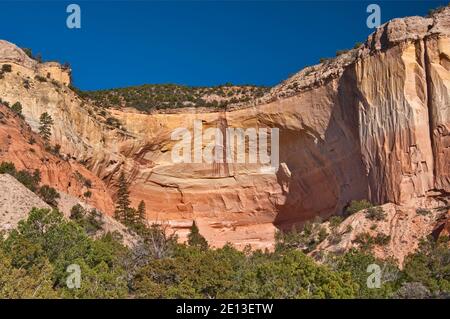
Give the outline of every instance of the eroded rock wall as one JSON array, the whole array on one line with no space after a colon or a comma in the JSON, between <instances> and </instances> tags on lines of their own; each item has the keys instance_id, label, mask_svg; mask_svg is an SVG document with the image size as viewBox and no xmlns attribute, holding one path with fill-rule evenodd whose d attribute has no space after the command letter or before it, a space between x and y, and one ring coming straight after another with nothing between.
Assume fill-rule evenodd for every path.
<instances>
[{"instance_id":1,"label":"eroded rock wall","mask_svg":"<svg viewBox=\"0 0 450 319\"><path fill-rule=\"evenodd\" d=\"M340 212L350 200L366 198L380 204L390 202L399 205L407 205L431 191L450 192L449 88L450 12L448 7L429 18L414 17L393 20L382 26L361 46L330 61L307 68L275 87L265 96L248 104L230 107L228 111L201 111L181 109L171 113L140 114L136 111L120 109L101 110L79 97L66 86L35 80L39 68L10 43L0 42L0 61L11 62L14 71L0 80L0 97L11 103L21 101L25 118L35 130L41 113L48 112L54 119L52 142L61 144L63 153L81 163L101 179L108 190L104 201L114 200L119 172L124 171L130 184L132 204L145 200L149 220L168 221L183 237L194 219L202 232L214 246L230 241L239 246L267 247L273 242L274 227L287 228L318 216L326 217ZM277 172L262 164L174 164L171 155L176 141L171 141L171 133L178 128L186 128L192 132L194 120L201 120L204 129L224 126L235 128L279 128L280 167ZM110 206L104 210L111 215L112 210ZM202 148L206 147L208 141L203 141ZM115 125L111 118L120 120ZM30 85L24 87L25 79Z\"/></svg>"}]
</instances>

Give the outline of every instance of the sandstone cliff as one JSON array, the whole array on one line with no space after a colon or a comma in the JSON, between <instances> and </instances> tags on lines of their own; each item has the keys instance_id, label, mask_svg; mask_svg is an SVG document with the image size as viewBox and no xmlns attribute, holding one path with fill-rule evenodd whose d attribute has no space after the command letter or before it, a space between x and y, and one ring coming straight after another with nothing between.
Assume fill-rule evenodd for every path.
<instances>
[{"instance_id":1,"label":"sandstone cliff","mask_svg":"<svg viewBox=\"0 0 450 319\"><path fill-rule=\"evenodd\" d=\"M32 131L30 127L16 114L7 107L0 104L0 162L12 162L18 170L24 169L30 171L39 170L42 183L53 187L63 192L67 193L84 200L103 211L111 211L113 208L113 203L103 182L82 165L70 158L62 154L54 154L48 151L39 135ZM90 192L92 196L88 197L83 196L86 192Z\"/></svg>"},{"instance_id":2,"label":"sandstone cliff","mask_svg":"<svg viewBox=\"0 0 450 319\"><path fill-rule=\"evenodd\" d=\"M288 228L316 216L326 217L339 213L350 200L366 198L378 204L391 203L397 207L411 207L418 198L425 198L432 192L444 195L450 193L450 108L449 104L450 82L450 8L445 8L429 18L413 17L393 20L379 27L360 47L321 64L307 68L275 87L263 97L244 105L236 105L227 111L211 112L181 109L173 114L145 114L124 110L101 110L69 89L64 81L41 81L36 78L41 67L29 59L13 44L0 40L0 63L11 63L13 71L0 78L0 97L11 104L20 100L26 121L36 130L40 113L47 112L54 118L52 142L61 144L64 155L82 163L106 185L107 193L103 194L103 208L100 199L92 203L111 215L119 171L124 170L131 186L131 196L134 206L141 200L145 201L149 220L166 220L183 235L194 219L209 242L218 247L228 241L240 246L267 247L272 244L275 227ZM176 129L182 127L192 130L194 120L202 120L203 128L216 127L254 128L275 127L280 129L280 166L277 172L262 164L173 164L170 154L175 143L169 136Z\"/></svg>"}]
</instances>

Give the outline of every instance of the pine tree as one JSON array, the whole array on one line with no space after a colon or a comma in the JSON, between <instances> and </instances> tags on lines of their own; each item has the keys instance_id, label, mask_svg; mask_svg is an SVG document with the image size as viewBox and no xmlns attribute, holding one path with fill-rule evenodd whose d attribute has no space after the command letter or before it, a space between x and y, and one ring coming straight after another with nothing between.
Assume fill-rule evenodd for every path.
<instances>
[{"instance_id":1,"label":"pine tree","mask_svg":"<svg viewBox=\"0 0 450 319\"><path fill-rule=\"evenodd\" d=\"M136 209L132 207L128 207L126 210L124 221L124 223L125 225L130 227L136 225L137 223L137 211Z\"/></svg>"},{"instance_id":2,"label":"pine tree","mask_svg":"<svg viewBox=\"0 0 450 319\"><path fill-rule=\"evenodd\" d=\"M199 229L196 224L194 220L193 223L190 229L190 232L188 236L188 244L191 246L198 247L203 250L206 250L208 247L208 243L204 237L199 233Z\"/></svg>"},{"instance_id":3,"label":"pine tree","mask_svg":"<svg viewBox=\"0 0 450 319\"><path fill-rule=\"evenodd\" d=\"M115 218L120 221L126 224L129 220L130 210L130 205L128 185L126 181L123 171L120 175L119 180L119 188L117 196L117 200L115 214Z\"/></svg>"},{"instance_id":4,"label":"pine tree","mask_svg":"<svg viewBox=\"0 0 450 319\"><path fill-rule=\"evenodd\" d=\"M43 112L40 117L40 121L39 132L41 136L44 140L45 142L49 142L51 135L51 127L54 123L52 118L47 112Z\"/></svg>"},{"instance_id":5,"label":"pine tree","mask_svg":"<svg viewBox=\"0 0 450 319\"><path fill-rule=\"evenodd\" d=\"M137 218L139 222L141 222L145 221L146 217L146 208L145 203L143 200L139 203L137 211Z\"/></svg>"}]
</instances>

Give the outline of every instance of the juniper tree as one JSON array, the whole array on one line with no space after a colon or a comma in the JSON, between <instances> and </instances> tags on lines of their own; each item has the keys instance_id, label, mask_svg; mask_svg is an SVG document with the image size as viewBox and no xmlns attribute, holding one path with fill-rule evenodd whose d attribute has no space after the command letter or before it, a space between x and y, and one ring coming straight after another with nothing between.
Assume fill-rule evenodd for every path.
<instances>
[{"instance_id":1,"label":"juniper tree","mask_svg":"<svg viewBox=\"0 0 450 319\"><path fill-rule=\"evenodd\" d=\"M47 185L43 185L43 186L39 188L38 193L39 196L48 204L53 207L57 207L58 205L58 199L60 199L60 194L54 188Z\"/></svg>"},{"instance_id":2,"label":"juniper tree","mask_svg":"<svg viewBox=\"0 0 450 319\"><path fill-rule=\"evenodd\" d=\"M117 200L115 214L115 218L120 221L124 223L128 222L129 221L130 209L130 205L128 185L123 172L122 172L119 177L119 187L117 195Z\"/></svg>"},{"instance_id":3,"label":"juniper tree","mask_svg":"<svg viewBox=\"0 0 450 319\"><path fill-rule=\"evenodd\" d=\"M41 114L40 119L39 133L46 143L49 142L51 135L51 127L54 123L52 117L46 112L45 112Z\"/></svg>"},{"instance_id":4,"label":"juniper tree","mask_svg":"<svg viewBox=\"0 0 450 319\"><path fill-rule=\"evenodd\" d=\"M197 247L205 251L208 247L208 243L204 237L200 234L199 229L196 224L194 220L193 223L190 229L190 232L188 236L188 244L191 246Z\"/></svg>"},{"instance_id":5,"label":"juniper tree","mask_svg":"<svg viewBox=\"0 0 450 319\"><path fill-rule=\"evenodd\" d=\"M146 208L145 203L143 200L139 203L137 211L137 219L140 223L141 222L145 221L146 217Z\"/></svg>"},{"instance_id":6,"label":"juniper tree","mask_svg":"<svg viewBox=\"0 0 450 319\"><path fill-rule=\"evenodd\" d=\"M123 220L123 223L129 227L131 227L137 225L138 220L137 216L138 216L137 210L136 209L132 207L128 207L126 210Z\"/></svg>"},{"instance_id":7,"label":"juniper tree","mask_svg":"<svg viewBox=\"0 0 450 319\"><path fill-rule=\"evenodd\" d=\"M18 102L14 103L11 107L11 110L17 114L20 115L22 115L22 106L20 102Z\"/></svg>"}]
</instances>

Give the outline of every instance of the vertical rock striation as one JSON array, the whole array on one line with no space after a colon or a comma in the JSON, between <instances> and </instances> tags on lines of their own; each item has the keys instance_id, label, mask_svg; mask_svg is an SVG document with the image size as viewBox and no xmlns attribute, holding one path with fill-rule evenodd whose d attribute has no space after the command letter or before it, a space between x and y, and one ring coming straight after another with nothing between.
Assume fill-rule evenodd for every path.
<instances>
[{"instance_id":1,"label":"vertical rock striation","mask_svg":"<svg viewBox=\"0 0 450 319\"><path fill-rule=\"evenodd\" d=\"M36 130L40 113L47 112L55 119L52 142L61 144L63 153L81 162L102 180L109 192L104 199L109 203L114 198L119 172L124 170L131 186L131 198L134 205L144 199L150 220L167 221L183 235L195 219L202 232L211 243L218 246L230 241L239 246L250 244L256 247L266 247L272 243L275 227L286 228L317 216L326 217L340 212L350 200L365 198L380 204L390 202L397 205L410 205L415 199L425 197L430 191L450 193L450 106L449 102L450 66L450 8L445 8L428 18L414 17L393 20L380 27L358 48L318 65L306 68L274 88L265 96L245 105L235 105L225 112L204 112L180 109L175 112L143 114L130 110L99 110L88 101L82 99L69 89L63 71L59 72L54 64L43 66L30 59L17 47L4 41L0 41L0 63L10 63L14 69L0 80L0 97L9 103L22 102L25 119ZM220 167L208 164L176 164L171 161L171 152L175 144L170 137L175 128L185 127L192 132L194 120L202 120L204 130L211 127L252 128L274 127L280 130L280 166L277 172L262 164L230 164ZM50 67L49 78L56 81L42 82L35 77Z\"/></svg>"}]
</instances>

